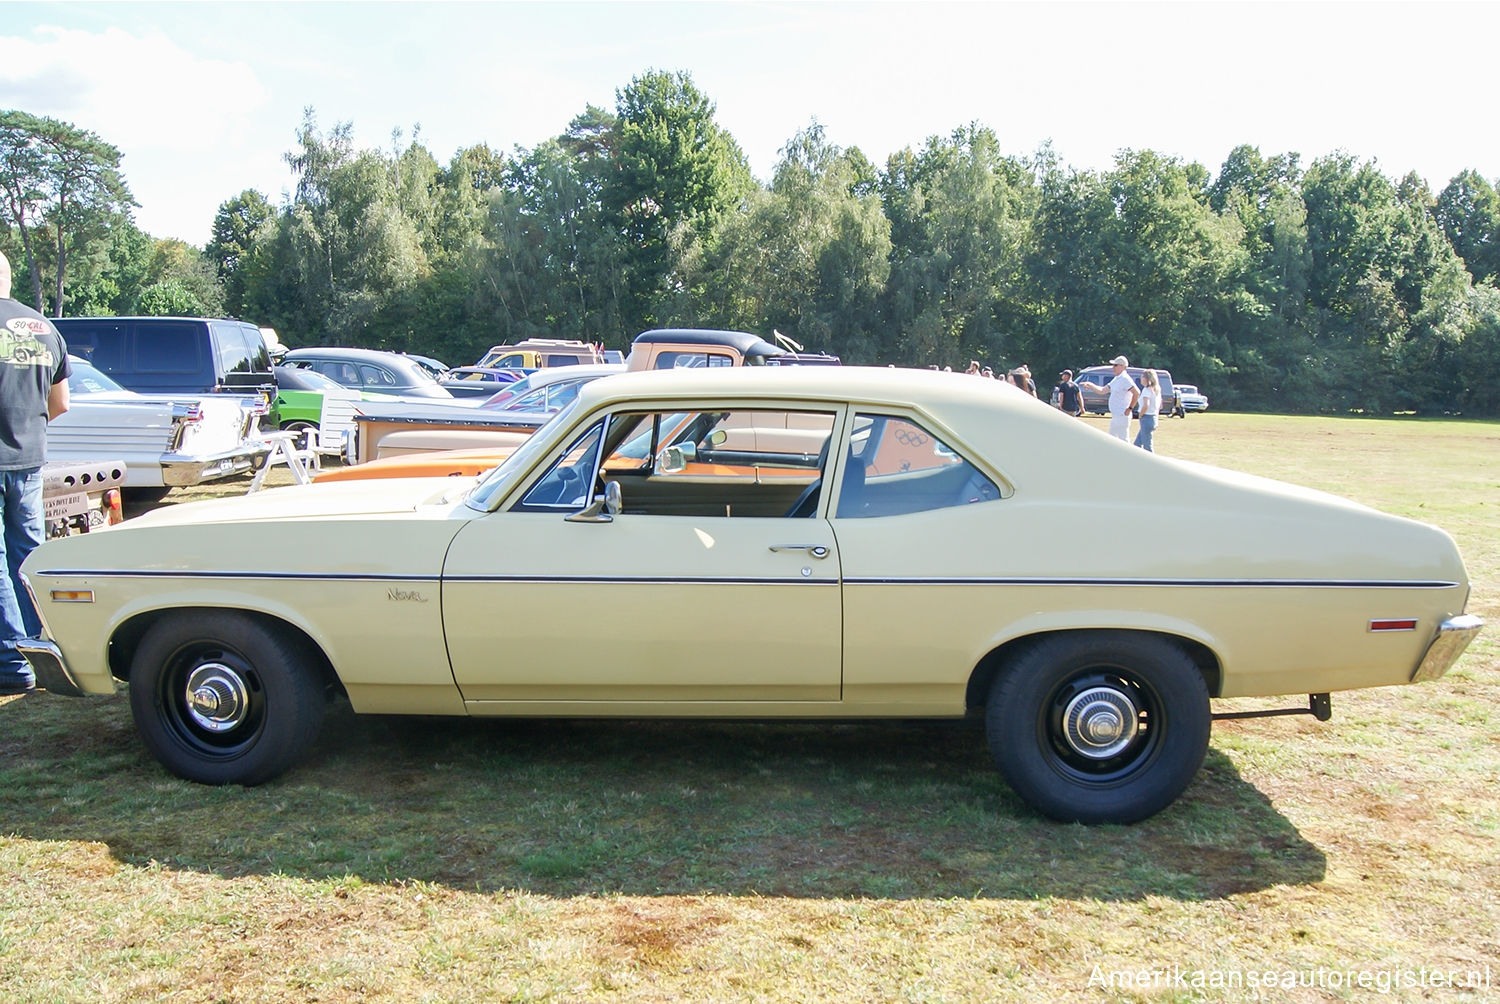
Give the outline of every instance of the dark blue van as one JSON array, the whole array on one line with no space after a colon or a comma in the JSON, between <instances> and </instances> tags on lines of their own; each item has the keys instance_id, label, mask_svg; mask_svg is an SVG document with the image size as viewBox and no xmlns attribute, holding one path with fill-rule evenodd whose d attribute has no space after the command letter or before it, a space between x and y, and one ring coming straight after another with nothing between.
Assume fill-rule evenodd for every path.
<instances>
[{"instance_id":1,"label":"dark blue van","mask_svg":"<svg viewBox=\"0 0 1500 1004\"><path fill-rule=\"evenodd\" d=\"M72 354L83 358L128 389L143 393L268 392L275 395L275 383L270 356L258 327L239 320L172 317L79 317L54 319Z\"/></svg>"}]
</instances>

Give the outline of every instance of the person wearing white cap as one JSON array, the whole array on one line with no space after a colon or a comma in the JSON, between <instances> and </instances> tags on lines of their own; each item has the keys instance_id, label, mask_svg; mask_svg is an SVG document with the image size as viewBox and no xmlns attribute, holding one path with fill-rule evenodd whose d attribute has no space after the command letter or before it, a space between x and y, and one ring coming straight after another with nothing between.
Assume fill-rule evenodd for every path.
<instances>
[{"instance_id":1,"label":"person wearing white cap","mask_svg":"<svg viewBox=\"0 0 1500 1004\"><path fill-rule=\"evenodd\" d=\"M1100 393L1107 392L1109 396L1108 405L1110 416L1109 434L1126 442L1130 441L1129 431L1131 411L1135 406L1139 397L1139 391L1133 379L1127 372L1129 362L1126 356L1118 355L1111 362L1114 375L1107 385L1102 386L1091 382L1083 382L1080 386L1087 386Z\"/></svg>"}]
</instances>

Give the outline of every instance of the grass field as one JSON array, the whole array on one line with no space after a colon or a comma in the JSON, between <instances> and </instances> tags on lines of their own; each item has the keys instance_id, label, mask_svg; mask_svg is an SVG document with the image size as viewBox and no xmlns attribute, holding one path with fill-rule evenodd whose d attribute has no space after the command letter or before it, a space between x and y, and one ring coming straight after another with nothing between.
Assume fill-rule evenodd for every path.
<instances>
[{"instance_id":1,"label":"grass field","mask_svg":"<svg viewBox=\"0 0 1500 1004\"><path fill-rule=\"evenodd\" d=\"M310 762L260 789L211 789L171 779L139 746L124 698L80 701L38 695L0 700L0 998L4 1001L723 1001L1500 1000L1500 643L1500 425L1449 421L1295 418L1209 414L1165 422L1156 437L1162 453L1282 478L1438 524L1458 538L1474 584L1470 609L1491 624L1454 671L1436 684L1334 695L1334 721L1293 718L1217 723L1204 771L1177 805L1136 827L1066 827L1037 819L1000 783L974 726L479 722L359 718L335 711ZM1290 702L1221 702L1220 710Z\"/></svg>"}]
</instances>

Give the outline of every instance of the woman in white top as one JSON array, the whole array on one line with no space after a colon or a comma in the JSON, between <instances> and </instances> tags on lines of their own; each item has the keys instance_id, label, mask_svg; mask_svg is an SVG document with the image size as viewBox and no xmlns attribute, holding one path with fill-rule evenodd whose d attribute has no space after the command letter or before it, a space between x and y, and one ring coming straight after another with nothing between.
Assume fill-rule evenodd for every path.
<instances>
[{"instance_id":1,"label":"woman in white top","mask_svg":"<svg viewBox=\"0 0 1500 1004\"><path fill-rule=\"evenodd\" d=\"M1142 385L1138 403L1139 407L1138 431L1133 444L1154 453L1153 440L1154 431L1157 426L1161 402L1161 393L1158 378L1154 370L1146 367L1142 372L1140 377Z\"/></svg>"}]
</instances>

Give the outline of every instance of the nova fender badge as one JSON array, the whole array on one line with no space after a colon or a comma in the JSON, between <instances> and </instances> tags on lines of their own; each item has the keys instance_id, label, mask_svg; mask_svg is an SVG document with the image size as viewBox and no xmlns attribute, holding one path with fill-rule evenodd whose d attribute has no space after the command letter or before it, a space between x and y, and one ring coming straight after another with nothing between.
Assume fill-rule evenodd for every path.
<instances>
[{"instance_id":1,"label":"nova fender badge","mask_svg":"<svg viewBox=\"0 0 1500 1004\"><path fill-rule=\"evenodd\" d=\"M388 590L388 599L394 601L426 603L427 599L418 592L398 589L394 587Z\"/></svg>"}]
</instances>

